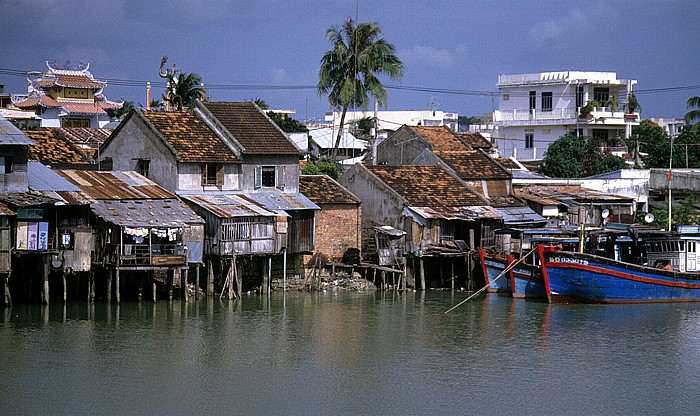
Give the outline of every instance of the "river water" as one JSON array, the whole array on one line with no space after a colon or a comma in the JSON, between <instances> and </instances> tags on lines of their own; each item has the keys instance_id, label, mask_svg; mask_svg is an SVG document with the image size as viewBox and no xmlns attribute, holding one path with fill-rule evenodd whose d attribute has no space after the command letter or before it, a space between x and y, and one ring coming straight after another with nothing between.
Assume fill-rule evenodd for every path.
<instances>
[{"instance_id":1,"label":"river water","mask_svg":"<svg viewBox=\"0 0 700 416\"><path fill-rule=\"evenodd\" d=\"M80 302L50 305L17 305L0 311L0 414L242 414L246 415L307 414L613 414L694 415L700 413L700 304L614 305L552 305L485 294L445 315L445 311L466 298L467 294L444 291L412 292L327 292L317 293L293 292L244 297L242 301L150 302L113 304Z\"/></svg>"}]
</instances>

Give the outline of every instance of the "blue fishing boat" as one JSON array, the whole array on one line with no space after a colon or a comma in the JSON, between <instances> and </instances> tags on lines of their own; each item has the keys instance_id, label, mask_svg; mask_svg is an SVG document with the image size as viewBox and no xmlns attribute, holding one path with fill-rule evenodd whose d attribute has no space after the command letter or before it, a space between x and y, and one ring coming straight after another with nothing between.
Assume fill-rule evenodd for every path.
<instances>
[{"instance_id":1,"label":"blue fishing boat","mask_svg":"<svg viewBox=\"0 0 700 416\"><path fill-rule=\"evenodd\" d=\"M635 255L620 259L618 255L621 250L614 250L615 255L611 258L594 254L557 250L556 248L540 245L537 250L547 297L550 303L635 303L658 302L681 302L700 301L700 230L696 227L679 227L676 232L654 232L641 238L634 234L632 250Z\"/></svg>"},{"instance_id":2,"label":"blue fishing boat","mask_svg":"<svg viewBox=\"0 0 700 416\"><path fill-rule=\"evenodd\" d=\"M540 270L538 256L530 250L537 244L551 245L568 248L578 246L578 239L566 237L576 231L557 228L504 228L495 231L504 249L503 254L490 252L480 249L479 257L487 284L491 284L487 291L500 293L505 292L509 293L515 298L531 298L546 299L546 294ZM497 277L503 274L506 269L505 275L494 282Z\"/></svg>"},{"instance_id":3,"label":"blue fishing boat","mask_svg":"<svg viewBox=\"0 0 700 416\"><path fill-rule=\"evenodd\" d=\"M488 285L487 292L492 293L511 293L510 282L508 276L505 276L504 271L507 265L505 258L498 254L493 253L489 253L484 249L478 246L477 251L478 259L481 266L486 285Z\"/></svg>"}]
</instances>

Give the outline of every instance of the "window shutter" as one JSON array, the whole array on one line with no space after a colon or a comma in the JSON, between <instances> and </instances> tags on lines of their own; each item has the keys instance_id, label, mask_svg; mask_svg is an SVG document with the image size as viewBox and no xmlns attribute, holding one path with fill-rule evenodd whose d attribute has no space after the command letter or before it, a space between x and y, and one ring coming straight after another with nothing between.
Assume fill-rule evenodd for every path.
<instances>
[{"instance_id":1,"label":"window shutter","mask_svg":"<svg viewBox=\"0 0 700 416\"><path fill-rule=\"evenodd\" d=\"M284 189L285 185L285 175L286 171L285 166L277 166L276 169L277 176L276 181L276 187L279 189Z\"/></svg>"},{"instance_id":2,"label":"window shutter","mask_svg":"<svg viewBox=\"0 0 700 416\"><path fill-rule=\"evenodd\" d=\"M217 186L223 186L224 184L224 173L225 169L223 164L217 164L216 169L217 167L216 176L216 182Z\"/></svg>"},{"instance_id":3,"label":"window shutter","mask_svg":"<svg viewBox=\"0 0 700 416\"><path fill-rule=\"evenodd\" d=\"M255 169L254 188L257 189L262 187L262 166L256 166Z\"/></svg>"}]
</instances>

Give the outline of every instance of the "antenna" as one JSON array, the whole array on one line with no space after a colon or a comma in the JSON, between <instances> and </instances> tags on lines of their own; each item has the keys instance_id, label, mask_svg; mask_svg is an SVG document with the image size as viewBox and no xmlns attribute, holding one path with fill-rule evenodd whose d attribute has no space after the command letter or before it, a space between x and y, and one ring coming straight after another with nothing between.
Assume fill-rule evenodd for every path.
<instances>
[{"instance_id":1,"label":"antenna","mask_svg":"<svg viewBox=\"0 0 700 416\"><path fill-rule=\"evenodd\" d=\"M655 218L654 214L650 213L647 213L644 217L644 221L648 224L654 222Z\"/></svg>"}]
</instances>

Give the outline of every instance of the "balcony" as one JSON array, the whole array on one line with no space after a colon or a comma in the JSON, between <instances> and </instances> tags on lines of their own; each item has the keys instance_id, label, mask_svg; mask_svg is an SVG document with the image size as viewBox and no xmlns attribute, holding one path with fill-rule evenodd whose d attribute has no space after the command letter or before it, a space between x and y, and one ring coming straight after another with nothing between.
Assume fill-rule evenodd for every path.
<instances>
[{"instance_id":1,"label":"balcony","mask_svg":"<svg viewBox=\"0 0 700 416\"><path fill-rule=\"evenodd\" d=\"M591 112L586 115L581 115L579 109L571 108L555 108L551 111L531 110L521 110L519 109L507 111L497 110L494 113L494 124L502 126L521 126L544 125L563 125L584 124L623 125L630 123L636 123L639 119L639 113L626 114L624 111L615 111L610 107L595 107Z\"/></svg>"}]
</instances>

